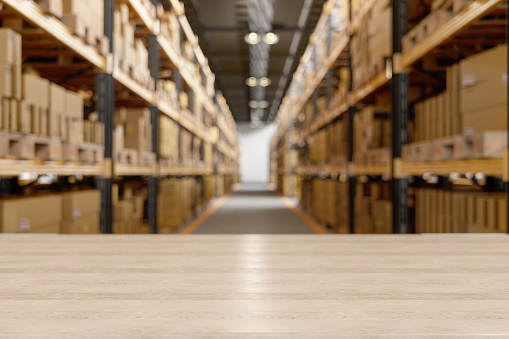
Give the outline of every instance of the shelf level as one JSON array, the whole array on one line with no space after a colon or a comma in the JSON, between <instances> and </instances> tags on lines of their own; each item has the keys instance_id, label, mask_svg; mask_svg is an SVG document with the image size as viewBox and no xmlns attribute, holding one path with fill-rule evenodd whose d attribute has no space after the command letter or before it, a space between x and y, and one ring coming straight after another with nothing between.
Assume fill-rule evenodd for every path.
<instances>
[{"instance_id":1,"label":"shelf level","mask_svg":"<svg viewBox=\"0 0 509 339\"><path fill-rule=\"evenodd\" d=\"M107 72L108 70L106 57L99 54L97 50L87 44L71 33L67 27L60 20L44 14L40 9L37 4L31 1L9 0L0 0L0 4L3 4L15 12L33 25L41 29L54 39L81 58L95 67L102 72Z\"/></svg>"},{"instance_id":2,"label":"shelf level","mask_svg":"<svg viewBox=\"0 0 509 339\"><path fill-rule=\"evenodd\" d=\"M459 160L436 162L406 162L399 159L395 159L395 168L399 168L398 178L412 175L415 176L420 176L428 173L440 176L448 176L452 173L466 174L467 173L483 173L488 176L502 176L504 173L504 158L498 158L496 159L481 159Z\"/></svg>"},{"instance_id":3,"label":"shelf level","mask_svg":"<svg viewBox=\"0 0 509 339\"><path fill-rule=\"evenodd\" d=\"M78 175L89 176L107 176L106 166L102 163L91 165L87 165L72 163L68 163L53 161L21 160L14 160L0 159L0 176L11 177L18 176L22 173L31 173L39 175L54 174L64 176Z\"/></svg>"},{"instance_id":4,"label":"shelf level","mask_svg":"<svg viewBox=\"0 0 509 339\"><path fill-rule=\"evenodd\" d=\"M501 0L476 0L458 13L446 23L420 42L415 45L411 50L401 55L401 65L403 68L407 68L411 66L434 49L458 34L478 20L488 14L499 5L505 1Z\"/></svg>"}]
</instances>

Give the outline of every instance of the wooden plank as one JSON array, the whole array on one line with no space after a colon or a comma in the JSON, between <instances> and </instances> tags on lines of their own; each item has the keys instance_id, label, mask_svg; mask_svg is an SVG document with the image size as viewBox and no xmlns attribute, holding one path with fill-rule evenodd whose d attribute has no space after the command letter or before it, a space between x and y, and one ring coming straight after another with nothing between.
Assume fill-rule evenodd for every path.
<instances>
[{"instance_id":1,"label":"wooden plank","mask_svg":"<svg viewBox=\"0 0 509 339\"><path fill-rule=\"evenodd\" d=\"M357 235L353 236L289 235L197 235L193 236L107 235L3 235L0 239L3 257L0 314L3 336L21 338L37 336L60 338L72 336L93 337L127 337L131 336L181 338L295 338L383 338L396 337L507 336L509 329L507 280L509 252L509 238L505 235ZM369 327L360 319L369 319Z\"/></svg>"},{"instance_id":2,"label":"wooden plank","mask_svg":"<svg viewBox=\"0 0 509 339\"><path fill-rule=\"evenodd\" d=\"M461 174L472 173L483 173L488 176L502 176L503 172L503 161L502 157L497 159L482 159L460 160L437 162L409 162L401 161L401 170L403 175L422 175L426 173L430 173L438 175L447 176L454 172Z\"/></svg>"}]
</instances>

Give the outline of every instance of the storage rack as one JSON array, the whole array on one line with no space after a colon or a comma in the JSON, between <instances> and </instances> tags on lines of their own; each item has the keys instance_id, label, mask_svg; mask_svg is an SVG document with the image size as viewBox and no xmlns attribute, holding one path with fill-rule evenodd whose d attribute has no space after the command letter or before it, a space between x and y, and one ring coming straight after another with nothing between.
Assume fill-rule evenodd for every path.
<instances>
[{"instance_id":1,"label":"storage rack","mask_svg":"<svg viewBox=\"0 0 509 339\"><path fill-rule=\"evenodd\" d=\"M391 182L393 233L409 233L409 210L407 205L410 180L417 180L424 175L431 174L441 177L441 181L450 182L448 177L453 173L464 175L468 173L483 173L506 191L509 180L509 151L505 150L503 157L492 159L477 159L424 162L413 162L403 161L401 157L402 146L408 142L409 92L412 81L412 68L417 62L421 61L435 49L449 42L470 27L505 4L507 11L507 3L500 0L473 0L461 10L453 15L451 19L403 53L402 42L408 30L408 19L407 14L409 1L405 0L392 1L393 54L386 61L386 66L363 87L352 90L352 76L350 76L350 88L347 97L334 101L331 95L332 79L330 75L341 57L349 59L349 46L351 39L356 33L363 13L367 13L377 3L373 0L357 1L360 5L357 13L352 13L350 0L350 19L346 26L345 34L330 47L331 33L330 21L331 12L338 0L329 0L324 6L324 11L293 79L290 89L283 102L275 119L278 129L271 143L271 178L281 186L284 177L287 181L295 180L295 176L322 178L337 178L350 184L349 194L350 208L350 233L354 232L355 222L354 217L355 183L373 178L382 178ZM373 102L373 96L382 90L391 89L392 117L392 135L392 158L380 164L354 165L353 161L352 116L362 104ZM309 136L325 128L340 116L345 116L349 121L348 162L341 164L304 165L284 159L285 154L296 148L302 147ZM309 101L314 107L314 116L312 122L300 127L299 133L294 131L300 113ZM321 37L327 37L328 43L327 58L318 61L316 50ZM325 89L328 110L317 112L317 93ZM313 76L307 89L303 89L304 76L309 69L309 64L316 65L312 71ZM286 195L296 194L293 190L286 186L280 187ZM498 19L498 25L507 25L507 13L504 20Z\"/></svg>"},{"instance_id":2,"label":"storage rack","mask_svg":"<svg viewBox=\"0 0 509 339\"><path fill-rule=\"evenodd\" d=\"M73 77L73 83L86 84L97 96L96 106L100 119L105 125L105 140L104 161L94 165L45 161L0 159L0 177L13 178L27 172L39 175L50 174L61 176L77 175L96 178L97 187L101 192L101 233L112 233L112 185L117 177L140 177L148 179L148 217L152 232L157 233L157 192L159 178L167 176L202 176L207 175L228 176L232 182L238 182L238 142L235 122L224 99L210 86L205 87L205 78L215 80L185 15L183 4L175 0L150 0L155 7L161 3L166 11L173 11L177 16L182 37L193 44L194 63L199 65L202 82L198 81L184 68L183 57L169 42L165 37L159 34L160 24L157 14L151 14L140 0L104 0L104 34L109 40L109 52L101 54L97 48L88 44L76 36L58 19L43 12L38 4L30 0L0 0L0 6L9 9L10 13L30 23L51 46L57 46L84 64L87 71ZM205 114L211 123L210 128L197 120L193 114L158 100L158 88L151 89L141 85L119 67L119 59L113 51L114 8L117 3L125 3L130 7L131 19L137 23L136 34L147 38L150 73L156 85L160 72L171 70L179 95L185 85L193 96L198 96L203 104ZM152 150L157 160L153 165L143 166L115 163L113 155L113 118L116 101L134 107L148 107L151 112L152 134ZM201 141L212 145L214 150L214 165L208 165L201 162L164 164L159 161L159 114L166 115ZM229 159L230 166L226 168L217 164L219 157ZM66 72L66 66L56 64L51 66L59 72ZM22 36L34 33L28 30L20 32ZM39 47L42 53L45 47ZM126 89L130 94L125 96ZM224 136L219 140L218 135Z\"/></svg>"}]
</instances>

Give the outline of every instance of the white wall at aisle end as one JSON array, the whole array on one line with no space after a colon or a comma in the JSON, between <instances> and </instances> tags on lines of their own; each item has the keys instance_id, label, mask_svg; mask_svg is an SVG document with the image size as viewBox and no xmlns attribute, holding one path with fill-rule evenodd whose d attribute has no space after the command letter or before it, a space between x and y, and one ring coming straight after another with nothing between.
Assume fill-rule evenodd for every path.
<instances>
[{"instance_id":1,"label":"white wall at aisle end","mask_svg":"<svg viewBox=\"0 0 509 339\"><path fill-rule=\"evenodd\" d=\"M276 130L276 126L274 124L270 124L261 128L252 128L249 123L238 123L238 130L241 137L240 171L241 181L244 182L260 182L267 183L270 178L270 145L271 139Z\"/></svg>"}]
</instances>

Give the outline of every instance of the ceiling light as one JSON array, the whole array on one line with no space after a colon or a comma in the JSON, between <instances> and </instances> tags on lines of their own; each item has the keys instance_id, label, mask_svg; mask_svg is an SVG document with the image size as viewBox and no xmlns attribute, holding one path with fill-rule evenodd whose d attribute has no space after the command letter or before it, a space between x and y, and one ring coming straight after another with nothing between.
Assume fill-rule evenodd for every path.
<instances>
[{"instance_id":1,"label":"ceiling light","mask_svg":"<svg viewBox=\"0 0 509 339\"><path fill-rule=\"evenodd\" d=\"M265 87L269 86L271 84L271 80L266 77L261 77L263 78L260 78L259 82L260 86Z\"/></svg>"},{"instance_id":2,"label":"ceiling light","mask_svg":"<svg viewBox=\"0 0 509 339\"><path fill-rule=\"evenodd\" d=\"M253 109L261 108L262 109L266 109L269 105L270 104L266 101L258 101L252 100L250 101L249 102L249 107Z\"/></svg>"},{"instance_id":3,"label":"ceiling light","mask_svg":"<svg viewBox=\"0 0 509 339\"><path fill-rule=\"evenodd\" d=\"M278 43L279 39L279 36L272 32L268 32L270 33L265 34L263 38L263 39L266 44L272 45Z\"/></svg>"},{"instance_id":4,"label":"ceiling light","mask_svg":"<svg viewBox=\"0 0 509 339\"><path fill-rule=\"evenodd\" d=\"M246 85L248 85L250 87L254 87L256 86L258 81L257 80L255 77L251 77L247 79L246 80Z\"/></svg>"},{"instance_id":5,"label":"ceiling light","mask_svg":"<svg viewBox=\"0 0 509 339\"><path fill-rule=\"evenodd\" d=\"M260 37L256 32L252 32L250 33L245 35L244 39L246 43L253 45L259 43L260 41Z\"/></svg>"}]
</instances>

